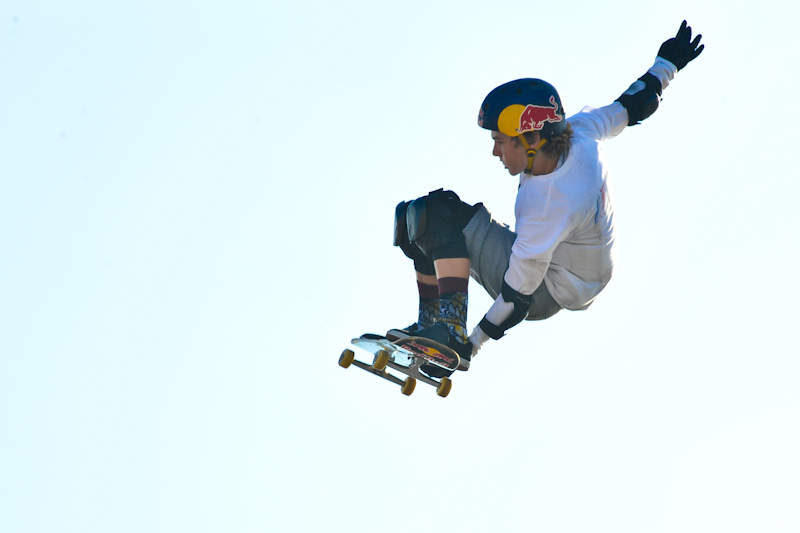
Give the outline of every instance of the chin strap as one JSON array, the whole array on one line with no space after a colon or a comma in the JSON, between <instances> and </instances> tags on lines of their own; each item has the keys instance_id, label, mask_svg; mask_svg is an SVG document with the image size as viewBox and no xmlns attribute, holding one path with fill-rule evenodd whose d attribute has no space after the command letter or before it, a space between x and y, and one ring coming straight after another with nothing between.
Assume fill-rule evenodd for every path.
<instances>
[{"instance_id":1,"label":"chin strap","mask_svg":"<svg viewBox=\"0 0 800 533\"><path fill-rule=\"evenodd\" d=\"M518 138L526 150L528 161L527 166L525 172L529 174L532 170L535 156L537 152L547 141L547 139L541 139L541 141L536 148L532 148L528 142L524 135L519 135Z\"/></svg>"}]
</instances>

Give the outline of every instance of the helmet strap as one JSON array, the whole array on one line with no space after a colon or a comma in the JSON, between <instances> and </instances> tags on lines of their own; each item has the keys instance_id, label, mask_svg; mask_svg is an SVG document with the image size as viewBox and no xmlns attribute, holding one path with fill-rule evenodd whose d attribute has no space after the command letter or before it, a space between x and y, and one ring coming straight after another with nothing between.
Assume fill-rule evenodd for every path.
<instances>
[{"instance_id":1,"label":"helmet strap","mask_svg":"<svg viewBox=\"0 0 800 533\"><path fill-rule=\"evenodd\" d=\"M534 158L537 152L547 141L547 139L541 139L541 141L536 148L532 148L528 142L524 135L517 136L526 150L528 160L525 172L529 173L533 170Z\"/></svg>"}]
</instances>

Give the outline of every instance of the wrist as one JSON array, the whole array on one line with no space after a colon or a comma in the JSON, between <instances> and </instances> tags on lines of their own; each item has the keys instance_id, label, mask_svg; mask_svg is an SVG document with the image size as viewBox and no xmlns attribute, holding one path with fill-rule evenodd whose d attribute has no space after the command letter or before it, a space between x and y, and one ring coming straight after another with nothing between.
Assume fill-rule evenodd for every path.
<instances>
[{"instance_id":1,"label":"wrist","mask_svg":"<svg viewBox=\"0 0 800 533\"><path fill-rule=\"evenodd\" d=\"M659 81L663 91L669 84L669 83L674 77L678 70L674 64L665 58L658 56L652 67L648 71L648 73L656 77Z\"/></svg>"},{"instance_id":2,"label":"wrist","mask_svg":"<svg viewBox=\"0 0 800 533\"><path fill-rule=\"evenodd\" d=\"M483 332L491 339L498 340L504 336L504 329L494 324L487 319L485 316L478 325L478 328Z\"/></svg>"}]
</instances>

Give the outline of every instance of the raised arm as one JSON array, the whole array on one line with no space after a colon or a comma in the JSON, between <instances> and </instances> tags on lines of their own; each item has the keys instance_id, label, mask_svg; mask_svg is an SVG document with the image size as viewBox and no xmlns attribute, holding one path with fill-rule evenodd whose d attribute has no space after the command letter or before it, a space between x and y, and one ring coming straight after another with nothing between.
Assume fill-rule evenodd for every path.
<instances>
[{"instance_id":1,"label":"raised arm","mask_svg":"<svg viewBox=\"0 0 800 533\"><path fill-rule=\"evenodd\" d=\"M676 73L697 57L704 50L704 45L699 45L702 35L698 35L692 41L692 30L684 20L676 36L665 41L660 48L654 65L625 91L616 101L622 104L628 112L628 126L637 125L650 116L657 110L662 92L668 85Z\"/></svg>"}]
</instances>

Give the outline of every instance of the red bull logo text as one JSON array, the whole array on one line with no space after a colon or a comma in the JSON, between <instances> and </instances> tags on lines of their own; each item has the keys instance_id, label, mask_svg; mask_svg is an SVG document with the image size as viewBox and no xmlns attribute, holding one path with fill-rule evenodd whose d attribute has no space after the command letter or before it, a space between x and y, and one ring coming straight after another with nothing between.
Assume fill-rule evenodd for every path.
<instances>
[{"instance_id":1,"label":"red bull logo text","mask_svg":"<svg viewBox=\"0 0 800 533\"><path fill-rule=\"evenodd\" d=\"M429 360L434 361L443 361L447 364L451 363L451 359L437 350L433 348L419 344L412 341L408 342L408 346L411 346L420 352L426 355Z\"/></svg>"},{"instance_id":2,"label":"red bull logo text","mask_svg":"<svg viewBox=\"0 0 800 533\"><path fill-rule=\"evenodd\" d=\"M547 106L527 105L523 111L520 117L518 132L523 133L530 131L537 131L543 129L545 122L552 123L563 121L563 115L557 114L558 106L553 95L549 100L551 106Z\"/></svg>"}]
</instances>

